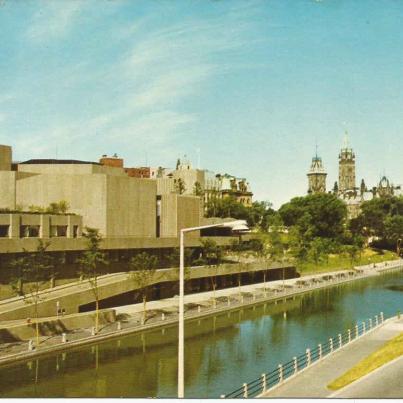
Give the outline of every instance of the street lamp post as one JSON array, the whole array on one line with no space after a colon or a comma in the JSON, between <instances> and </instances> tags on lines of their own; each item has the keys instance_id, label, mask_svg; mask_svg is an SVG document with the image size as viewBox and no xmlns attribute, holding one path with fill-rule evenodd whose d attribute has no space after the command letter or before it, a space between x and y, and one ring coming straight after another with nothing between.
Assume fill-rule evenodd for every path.
<instances>
[{"instance_id":1,"label":"street lamp post","mask_svg":"<svg viewBox=\"0 0 403 403\"><path fill-rule=\"evenodd\" d=\"M178 352L178 398L184 398L184 235L189 232L216 227L229 227L235 229L237 225L243 226L247 229L245 220L238 220L236 221L225 222L218 224L214 224L196 227L186 228L180 230L180 249L179 282L179 329Z\"/></svg>"}]
</instances>

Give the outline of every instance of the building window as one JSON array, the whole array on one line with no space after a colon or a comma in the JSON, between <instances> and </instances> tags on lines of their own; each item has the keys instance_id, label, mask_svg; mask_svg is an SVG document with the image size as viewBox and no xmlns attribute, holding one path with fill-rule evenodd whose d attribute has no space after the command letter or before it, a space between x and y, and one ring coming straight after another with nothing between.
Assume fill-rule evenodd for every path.
<instances>
[{"instance_id":1,"label":"building window","mask_svg":"<svg viewBox=\"0 0 403 403\"><path fill-rule=\"evenodd\" d=\"M66 237L67 235L67 226L65 225L52 225L50 228L50 236L53 237Z\"/></svg>"},{"instance_id":2,"label":"building window","mask_svg":"<svg viewBox=\"0 0 403 403\"><path fill-rule=\"evenodd\" d=\"M39 225L21 225L20 228L20 237L22 238L35 237L39 237L40 227Z\"/></svg>"},{"instance_id":3,"label":"building window","mask_svg":"<svg viewBox=\"0 0 403 403\"><path fill-rule=\"evenodd\" d=\"M8 237L9 235L9 225L0 225L0 237Z\"/></svg>"},{"instance_id":4,"label":"building window","mask_svg":"<svg viewBox=\"0 0 403 403\"><path fill-rule=\"evenodd\" d=\"M73 238L77 238L78 236L78 230L79 226L78 225L74 225L73 228Z\"/></svg>"}]
</instances>

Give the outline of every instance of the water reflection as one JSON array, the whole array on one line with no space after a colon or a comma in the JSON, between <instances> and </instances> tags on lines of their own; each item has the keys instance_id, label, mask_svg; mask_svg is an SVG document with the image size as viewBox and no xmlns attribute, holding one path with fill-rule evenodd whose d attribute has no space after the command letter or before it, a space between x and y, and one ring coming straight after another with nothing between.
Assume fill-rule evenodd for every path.
<instances>
[{"instance_id":1,"label":"water reflection","mask_svg":"<svg viewBox=\"0 0 403 403\"><path fill-rule=\"evenodd\" d=\"M185 366L186 382L186 397L216 397L235 388L301 353L308 347L312 347L363 320L384 310L386 316L394 313L401 308L402 299L401 294L390 287L403 287L402 273L395 273L317 291L276 303L268 303L195 320L186 324ZM0 394L4 397L142 397L152 396L175 397L177 377L177 327L169 327L154 331L146 332L48 357L22 364L0 368Z\"/></svg>"}]
</instances>

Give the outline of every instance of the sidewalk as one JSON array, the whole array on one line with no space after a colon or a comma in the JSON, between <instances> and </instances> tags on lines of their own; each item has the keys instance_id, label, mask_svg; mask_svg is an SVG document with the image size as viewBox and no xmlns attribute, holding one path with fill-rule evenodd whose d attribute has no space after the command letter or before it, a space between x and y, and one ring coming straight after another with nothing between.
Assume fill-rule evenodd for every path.
<instances>
[{"instance_id":1,"label":"sidewalk","mask_svg":"<svg viewBox=\"0 0 403 403\"><path fill-rule=\"evenodd\" d=\"M380 348L384 343L403 332L403 318L399 319L393 318L383 326L334 353L333 355L307 369L279 386L259 397L268 398L325 398L335 393L327 388L327 385L332 381L343 374L361 360Z\"/></svg>"}]
</instances>

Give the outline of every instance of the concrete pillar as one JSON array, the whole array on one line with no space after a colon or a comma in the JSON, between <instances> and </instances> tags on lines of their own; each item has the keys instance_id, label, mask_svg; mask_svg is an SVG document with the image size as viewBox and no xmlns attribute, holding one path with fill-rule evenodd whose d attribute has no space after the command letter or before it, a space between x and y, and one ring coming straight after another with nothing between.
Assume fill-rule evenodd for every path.
<instances>
[{"instance_id":1,"label":"concrete pillar","mask_svg":"<svg viewBox=\"0 0 403 403\"><path fill-rule=\"evenodd\" d=\"M351 331L352 330L348 329L348 341L351 342Z\"/></svg>"},{"instance_id":2,"label":"concrete pillar","mask_svg":"<svg viewBox=\"0 0 403 403\"><path fill-rule=\"evenodd\" d=\"M359 332L358 325L355 325L355 337L357 338L359 336Z\"/></svg>"},{"instance_id":3,"label":"concrete pillar","mask_svg":"<svg viewBox=\"0 0 403 403\"><path fill-rule=\"evenodd\" d=\"M49 238L50 234L50 219L49 215L40 214L40 228L39 237L42 238Z\"/></svg>"},{"instance_id":4,"label":"concrete pillar","mask_svg":"<svg viewBox=\"0 0 403 403\"><path fill-rule=\"evenodd\" d=\"M263 394L266 390L266 375L264 372L262 375L262 392Z\"/></svg>"},{"instance_id":5,"label":"concrete pillar","mask_svg":"<svg viewBox=\"0 0 403 403\"><path fill-rule=\"evenodd\" d=\"M29 340L28 345L28 351L32 351L34 348L33 344L33 340Z\"/></svg>"},{"instance_id":6,"label":"concrete pillar","mask_svg":"<svg viewBox=\"0 0 403 403\"><path fill-rule=\"evenodd\" d=\"M72 217L73 216L69 215L67 217L67 238L73 238L74 232L74 228L72 221Z\"/></svg>"},{"instance_id":7,"label":"concrete pillar","mask_svg":"<svg viewBox=\"0 0 403 403\"><path fill-rule=\"evenodd\" d=\"M92 327L91 330L91 335L94 336L95 334L95 327Z\"/></svg>"},{"instance_id":8,"label":"concrete pillar","mask_svg":"<svg viewBox=\"0 0 403 403\"><path fill-rule=\"evenodd\" d=\"M364 322L362 322L363 328L363 333L367 332L366 331L366 323Z\"/></svg>"},{"instance_id":9,"label":"concrete pillar","mask_svg":"<svg viewBox=\"0 0 403 403\"><path fill-rule=\"evenodd\" d=\"M319 359L323 358L322 357L322 345L320 344L318 345Z\"/></svg>"},{"instance_id":10,"label":"concrete pillar","mask_svg":"<svg viewBox=\"0 0 403 403\"><path fill-rule=\"evenodd\" d=\"M202 306L198 305L198 313L202 312L201 311L201 307Z\"/></svg>"},{"instance_id":11,"label":"concrete pillar","mask_svg":"<svg viewBox=\"0 0 403 403\"><path fill-rule=\"evenodd\" d=\"M278 367L279 381L280 383L283 382L283 368L281 364L279 364Z\"/></svg>"},{"instance_id":12,"label":"concrete pillar","mask_svg":"<svg viewBox=\"0 0 403 403\"><path fill-rule=\"evenodd\" d=\"M66 343L67 341L66 333L62 333L62 343Z\"/></svg>"},{"instance_id":13,"label":"concrete pillar","mask_svg":"<svg viewBox=\"0 0 403 403\"><path fill-rule=\"evenodd\" d=\"M227 306L230 306L231 305L230 298L228 295L227 300Z\"/></svg>"},{"instance_id":14,"label":"concrete pillar","mask_svg":"<svg viewBox=\"0 0 403 403\"><path fill-rule=\"evenodd\" d=\"M333 352L333 340L331 337L329 340L330 348L330 352Z\"/></svg>"},{"instance_id":15,"label":"concrete pillar","mask_svg":"<svg viewBox=\"0 0 403 403\"><path fill-rule=\"evenodd\" d=\"M119 330L119 332L122 328L121 323L119 320L117 323L117 330Z\"/></svg>"},{"instance_id":16,"label":"concrete pillar","mask_svg":"<svg viewBox=\"0 0 403 403\"><path fill-rule=\"evenodd\" d=\"M369 329L372 329L372 320L370 317L369 322Z\"/></svg>"},{"instance_id":17,"label":"concrete pillar","mask_svg":"<svg viewBox=\"0 0 403 403\"><path fill-rule=\"evenodd\" d=\"M378 315L375 315L375 326L378 326Z\"/></svg>"},{"instance_id":18,"label":"concrete pillar","mask_svg":"<svg viewBox=\"0 0 403 403\"><path fill-rule=\"evenodd\" d=\"M311 354L310 349L306 349L307 367L308 366L311 364Z\"/></svg>"},{"instance_id":19,"label":"concrete pillar","mask_svg":"<svg viewBox=\"0 0 403 403\"><path fill-rule=\"evenodd\" d=\"M384 315L382 311L380 314L380 320L382 324L384 320Z\"/></svg>"},{"instance_id":20,"label":"concrete pillar","mask_svg":"<svg viewBox=\"0 0 403 403\"><path fill-rule=\"evenodd\" d=\"M20 236L20 231L21 215L19 214L9 214L10 223L9 226L9 238L19 238Z\"/></svg>"},{"instance_id":21,"label":"concrete pillar","mask_svg":"<svg viewBox=\"0 0 403 403\"><path fill-rule=\"evenodd\" d=\"M161 316L161 320L164 321L165 319L165 313L162 313Z\"/></svg>"},{"instance_id":22,"label":"concrete pillar","mask_svg":"<svg viewBox=\"0 0 403 403\"><path fill-rule=\"evenodd\" d=\"M294 372L295 374L298 370L297 357L293 357L294 368Z\"/></svg>"},{"instance_id":23,"label":"concrete pillar","mask_svg":"<svg viewBox=\"0 0 403 403\"><path fill-rule=\"evenodd\" d=\"M342 347L342 335L340 334L338 334L339 346L339 348Z\"/></svg>"},{"instance_id":24,"label":"concrete pillar","mask_svg":"<svg viewBox=\"0 0 403 403\"><path fill-rule=\"evenodd\" d=\"M248 398L248 387L246 383L244 383L243 386L244 392L243 396L245 397L243 398Z\"/></svg>"}]
</instances>

